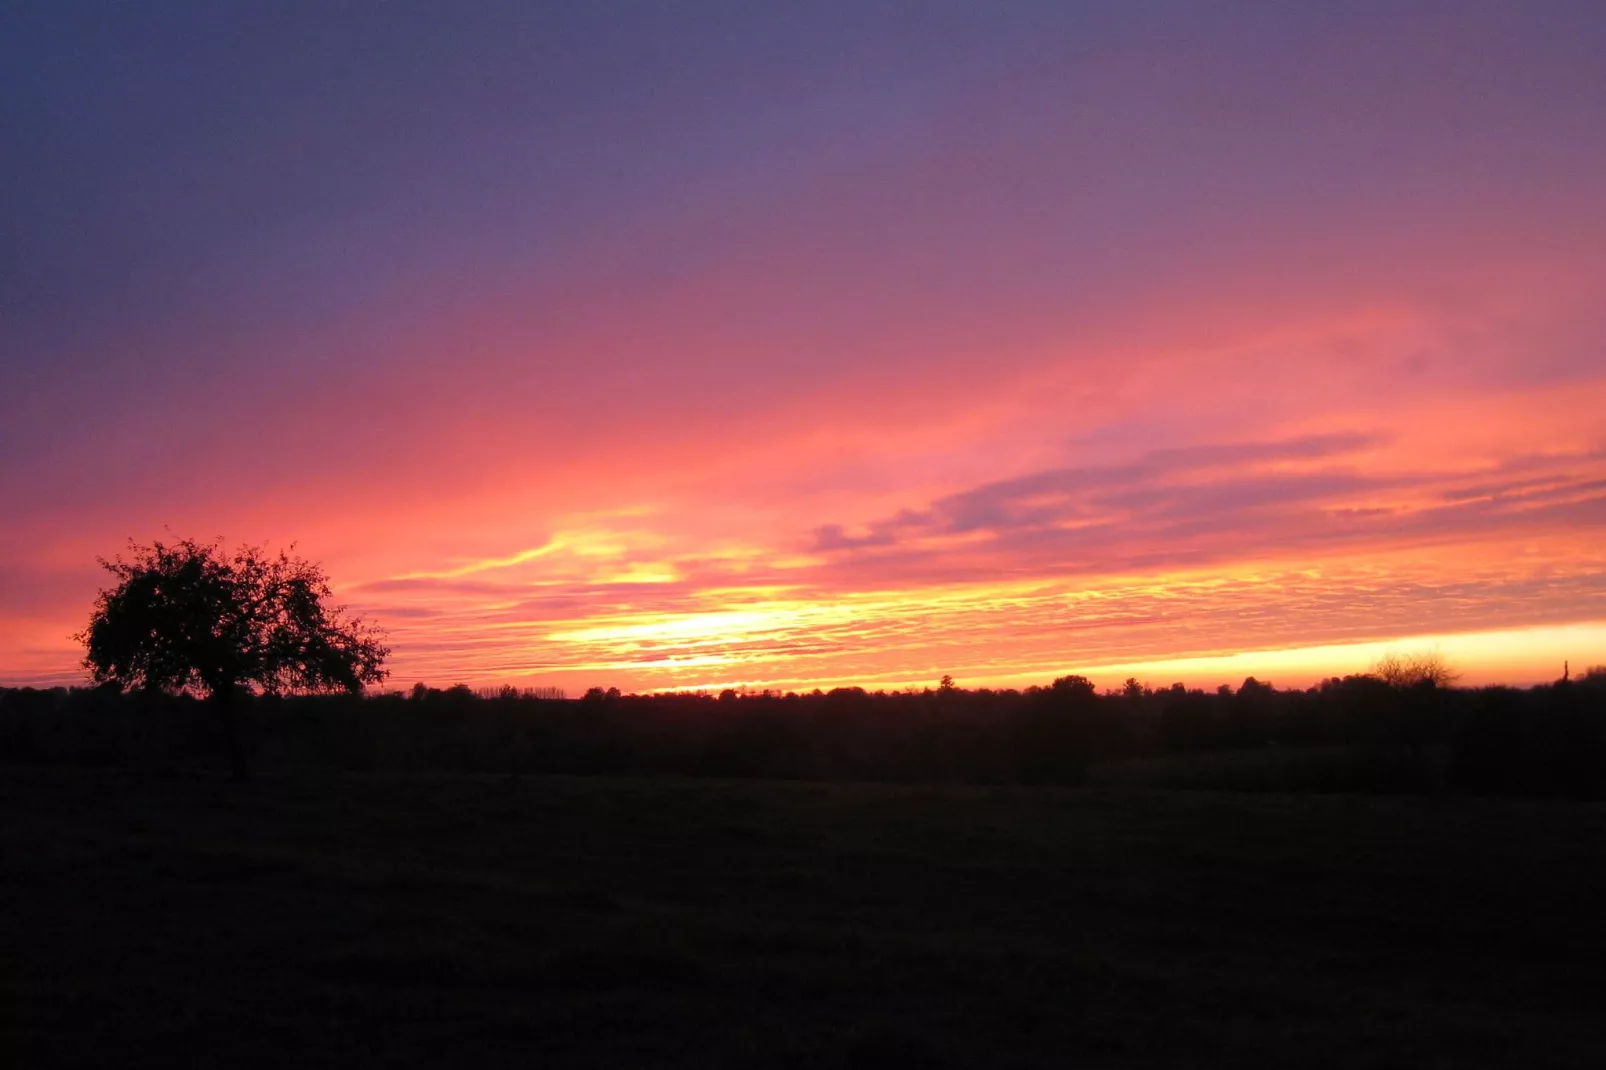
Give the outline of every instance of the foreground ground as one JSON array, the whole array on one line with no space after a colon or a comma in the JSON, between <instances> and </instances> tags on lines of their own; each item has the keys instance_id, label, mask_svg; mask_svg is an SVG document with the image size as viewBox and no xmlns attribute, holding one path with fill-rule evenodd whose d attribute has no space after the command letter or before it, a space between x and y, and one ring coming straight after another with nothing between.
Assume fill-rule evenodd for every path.
<instances>
[{"instance_id":1,"label":"foreground ground","mask_svg":"<svg viewBox=\"0 0 1606 1070\"><path fill-rule=\"evenodd\" d=\"M1036 1066L1165 1064L1366 1067L1587 1066L1606 1058L1606 806L1523 802L586 779L348 779L251 785L0 769L0 1065Z\"/></svg>"}]
</instances>

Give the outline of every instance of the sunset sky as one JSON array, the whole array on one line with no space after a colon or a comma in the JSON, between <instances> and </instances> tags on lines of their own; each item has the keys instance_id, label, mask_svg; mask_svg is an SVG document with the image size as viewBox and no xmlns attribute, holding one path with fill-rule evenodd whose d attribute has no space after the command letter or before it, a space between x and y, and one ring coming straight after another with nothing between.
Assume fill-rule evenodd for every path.
<instances>
[{"instance_id":1,"label":"sunset sky","mask_svg":"<svg viewBox=\"0 0 1606 1070\"><path fill-rule=\"evenodd\" d=\"M74 641L106 576L95 563L136 541L189 536L285 545L326 566L342 601L390 631L392 685L720 688L1035 684L1068 672L1210 687L1254 674L1284 687L1365 668L1382 650L1439 647L1474 683L1543 681L1606 659L1606 3L1248 3L175 3L14 3L0 15L0 685L82 683Z\"/></svg>"}]
</instances>

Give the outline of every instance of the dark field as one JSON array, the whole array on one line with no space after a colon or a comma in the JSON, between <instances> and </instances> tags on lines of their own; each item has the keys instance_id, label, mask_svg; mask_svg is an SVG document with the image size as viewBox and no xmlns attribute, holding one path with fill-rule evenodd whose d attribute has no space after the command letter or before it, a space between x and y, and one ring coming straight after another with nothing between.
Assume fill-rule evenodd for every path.
<instances>
[{"instance_id":1,"label":"dark field","mask_svg":"<svg viewBox=\"0 0 1606 1070\"><path fill-rule=\"evenodd\" d=\"M1368 1067L1593 1066L1606 1057L1606 805L1555 802L549 778L349 778L252 784L5 769L0 796L0 1065L1040 1066L1161 1064Z\"/></svg>"}]
</instances>

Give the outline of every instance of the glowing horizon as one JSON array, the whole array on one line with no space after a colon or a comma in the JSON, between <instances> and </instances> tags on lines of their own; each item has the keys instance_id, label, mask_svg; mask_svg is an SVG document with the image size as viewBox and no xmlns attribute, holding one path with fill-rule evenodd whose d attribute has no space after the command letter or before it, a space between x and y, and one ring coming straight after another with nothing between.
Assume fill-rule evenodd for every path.
<instances>
[{"instance_id":1,"label":"glowing horizon","mask_svg":"<svg viewBox=\"0 0 1606 1070\"><path fill-rule=\"evenodd\" d=\"M982 19L970 5L934 5L919 20L869 2L813 14L686 7L675 20L631 12L357 11L218 16L117 9L93 29L52 11L0 14L0 70L20 165L1 178L0 308L0 685L81 682L73 643L102 578L94 563L126 542L185 536L285 545L324 565L344 602L391 631L392 683L788 689L1045 683L1063 673L1211 687L1253 675L1283 687L1360 669L1382 649L1440 645L1473 682L1538 683L1606 660L1606 361L1606 10L1469 3L1447 11L1202 15L1192 6L1021 5Z\"/></svg>"}]
</instances>

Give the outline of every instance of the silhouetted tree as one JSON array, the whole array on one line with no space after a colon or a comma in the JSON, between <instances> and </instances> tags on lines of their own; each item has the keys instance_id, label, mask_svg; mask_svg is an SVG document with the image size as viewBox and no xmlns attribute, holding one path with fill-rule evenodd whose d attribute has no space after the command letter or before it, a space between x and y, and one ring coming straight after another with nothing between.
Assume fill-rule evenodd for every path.
<instances>
[{"instance_id":1,"label":"silhouetted tree","mask_svg":"<svg viewBox=\"0 0 1606 1070\"><path fill-rule=\"evenodd\" d=\"M1393 687L1400 689L1422 687L1445 688L1461 677L1437 649L1412 653L1388 652L1372 666L1371 674Z\"/></svg>"},{"instance_id":2,"label":"silhouetted tree","mask_svg":"<svg viewBox=\"0 0 1606 1070\"><path fill-rule=\"evenodd\" d=\"M131 556L100 562L119 582L99 593L87 630L74 638L87 646L84 666L97 683L211 697L220 712L235 777L245 778L248 768L235 713L235 693L242 688L272 694L347 691L355 693L386 676L382 664L389 652L375 628L326 603L332 593L320 567L304 560L246 545L228 555L219 544L185 540L172 544L130 545Z\"/></svg>"},{"instance_id":3,"label":"silhouetted tree","mask_svg":"<svg viewBox=\"0 0 1606 1070\"><path fill-rule=\"evenodd\" d=\"M1068 675L1054 679L1051 690L1062 699L1083 703L1091 702L1096 696L1096 687L1087 677L1080 675Z\"/></svg>"}]
</instances>

